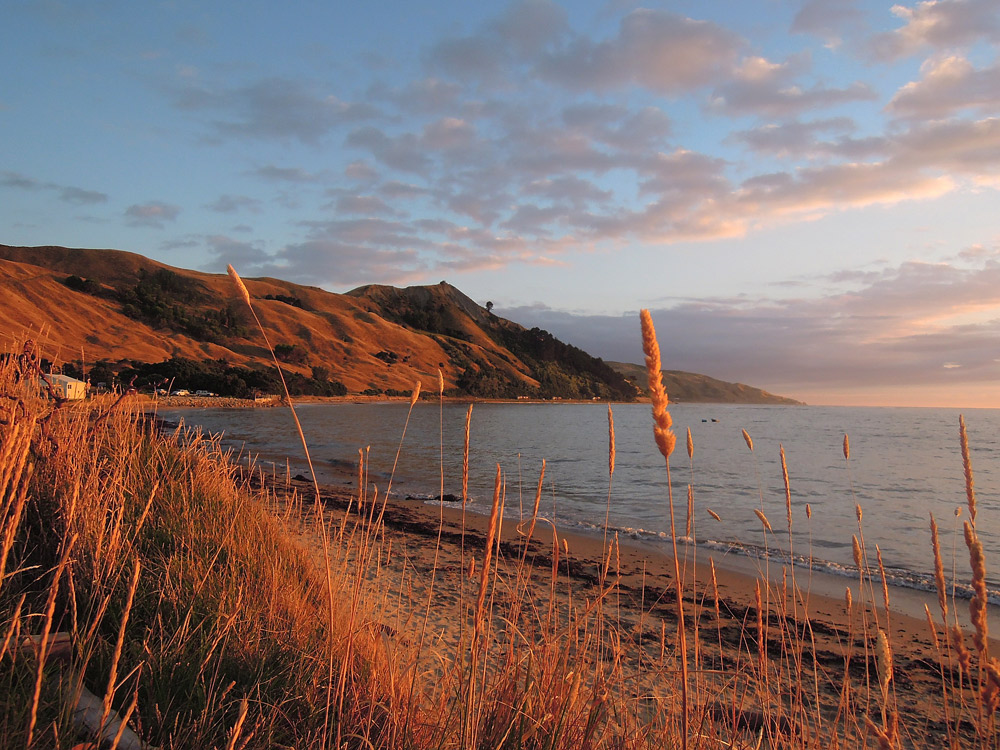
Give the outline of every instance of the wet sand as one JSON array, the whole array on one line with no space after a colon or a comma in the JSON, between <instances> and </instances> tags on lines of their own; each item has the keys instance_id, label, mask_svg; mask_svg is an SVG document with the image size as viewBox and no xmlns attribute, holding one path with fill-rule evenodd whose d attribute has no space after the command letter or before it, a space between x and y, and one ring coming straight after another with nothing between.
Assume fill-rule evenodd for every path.
<instances>
[{"instance_id":1,"label":"wet sand","mask_svg":"<svg viewBox=\"0 0 1000 750\"><path fill-rule=\"evenodd\" d=\"M889 635L893 658L892 690L903 736L944 739L945 719L941 696L942 666L926 619L885 608L880 583L865 597L855 580L826 581L824 587L839 586L838 596L818 592L805 571L784 571L772 561L768 587L749 561L715 559L714 579L709 555L703 550L683 564L685 622L690 634L697 619L699 659L708 676L700 694L707 696L730 678L726 675L759 658L755 586L761 581L762 618L768 654L778 662L793 660L810 684L818 683L823 712L832 714L844 696L845 653L851 654L848 666L851 704L862 728L866 712L876 719L883 698L878 694L874 638L879 627ZM503 616L495 617L497 634L511 626L509 605L517 603L517 637L528 639L565 628L602 606L608 630L614 630L631 677L624 681L638 698L677 688L675 649L677 614L672 557L623 537L606 557L603 538L558 530L540 519L526 548L527 522L502 521L497 575L489 597ZM466 647L471 629L468 611L474 605L490 519L436 503L392 497L383 505L380 498L375 514L383 513L377 570L370 575L366 595L375 615L389 631L441 664ZM270 481L281 496L295 495L298 532L320 565L323 547L316 529L313 484L308 481ZM350 487L321 486L323 511L334 537L363 531ZM599 595L602 564L609 568L603 596ZM793 658L787 648L788 634L797 635ZM843 593L849 585L853 590L850 614ZM470 561L475 558L476 572L469 577Z\"/></svg>"}]
</instances>

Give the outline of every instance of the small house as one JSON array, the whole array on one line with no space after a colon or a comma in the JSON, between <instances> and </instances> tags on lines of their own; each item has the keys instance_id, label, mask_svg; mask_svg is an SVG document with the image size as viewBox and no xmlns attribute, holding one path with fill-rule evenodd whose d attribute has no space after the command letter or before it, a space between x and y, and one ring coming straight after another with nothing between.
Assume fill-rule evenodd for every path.
<instances>
[{"instance_id":1,"label":"small house","mask_svg":"<svg viewBox=\"0 0 1000 750\"><path fill-rule=\"evenodd\" d=\"M52 389L57 396L70 400L80 400L86 398L87 392L87 382L63 375L53 375L47 376L52 386ZM43 381L41 385L44 391L46 386Z\"/></svg>"}]
</instances>

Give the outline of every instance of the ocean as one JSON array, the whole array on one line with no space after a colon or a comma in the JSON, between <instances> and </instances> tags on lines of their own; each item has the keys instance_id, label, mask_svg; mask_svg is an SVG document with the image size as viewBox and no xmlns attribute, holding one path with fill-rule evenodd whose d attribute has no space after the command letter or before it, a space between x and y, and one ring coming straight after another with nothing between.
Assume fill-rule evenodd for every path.
<instances>
[{"instance_id":1,"label":"ocean","mask_svg":"<svg viewBox=\"0 0 1000 750\"><path fill-rule=\"evenodd\" d=\"M861 537L873 569L878 546L891 586L922 591L934 588L929 519L932 512L939 525L946 572L963 582L969 579L969 557L962 538L962 522L969 519L959 438L959 409L674 404L670 409L678 439L670 464L678 536L711 556L789 562L834 576L857 580L851 535ZM666 464L654 445L649 404L615 404L616 468L609 488L607 405L554 403L475 404L471 424L469 510L488 514L497 463L503 471L507 518L530 515L543 458L547 465L540 513L562 528L600 534L607 511L611 531L652 546L670 544ZM297 407L319 481L341 485L355 478L359 448L368 453L369 479L384 493L392 476L392 496L436 503L442 481L445 495L461 495L462 448L467 405L418 402L403 435L408 403L304 404ZM199 409L160 412L161 416L221 436L222 442L269 472L307 473L297 433L288 409ZM965 410L978 503L977 529L985 550L991 602L1000 604L1000 410ZM791 545L778 445L784 446L791 492ZM694 511L688 535L687 486L691 486ZM766 532L754 510L763 511L774 532ZM686 452L686 429L691 428L693 459ZM844 434L850 439L850 460L843 455ZM753 438L752 452L743 438L743 429ZM862 510L860 535L856 507Z\"/></svg>"}]
</instances>

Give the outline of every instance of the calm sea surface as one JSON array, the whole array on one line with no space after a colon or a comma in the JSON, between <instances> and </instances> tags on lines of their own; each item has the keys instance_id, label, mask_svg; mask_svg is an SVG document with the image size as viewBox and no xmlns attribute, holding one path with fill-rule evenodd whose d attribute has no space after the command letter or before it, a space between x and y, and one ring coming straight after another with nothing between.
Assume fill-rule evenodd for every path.
<instances>
[{"instance_id":1,"label":"calm sea surface","mask_svg":"<svg viewBox=\"0 0 1000 750\"><path fill-rule=\"evenodd\" d=\"M694 487L693 536L701 546L749 557L786 557L788 544L785 498L778 447L784 445L791 484L794 558L834 574L853 575L852 535L858 532L855 505L863 509L863 535L873 566L877 544L894 584L918 589L932 585L929 513L939 520L946 570L955 562L959 580L968 581L969 557L961 538L961 521L969 519L958 435L959 410L931 409L698 405L671 405L678 442L671 464L679 536L685 533L687 485ZM476 404L471 423L470 508L488 513L497 462L505 476L507 517L530 513L542 459L547 461L541 513L565 527L593 530L603 526L609 493L607 406L595 404ZM320 481L337 483L356 473L359 447L369 451L371 481L385 491L406 417L407 403L310 404L297 407ZM616 467L611 489L610 527L653 544L668 544L669 519L665 465L653 442L649 405L615 405ZM444 492L460 496L463 434L466 406L419 403L410 418L393 481L393 496L437 497L443 460ZM209 409L160 413L211 433L224 433L223 444L250 452L268 472L274 462L282 473L288 460L293 472L304 470L301 447L289 412L284 409L233 410ZM993 603L1000 601L1000 410L965 410L978 500L977 526L986 551ZM763 509L776 533L765 536L754 509ZM694 438L694 458L690 463L684 447L687 427ZM850 435L851 461L843 459L843 434ZM746 429L755 443L751 453L740 430Z\"/></svg>"}]
</instances>

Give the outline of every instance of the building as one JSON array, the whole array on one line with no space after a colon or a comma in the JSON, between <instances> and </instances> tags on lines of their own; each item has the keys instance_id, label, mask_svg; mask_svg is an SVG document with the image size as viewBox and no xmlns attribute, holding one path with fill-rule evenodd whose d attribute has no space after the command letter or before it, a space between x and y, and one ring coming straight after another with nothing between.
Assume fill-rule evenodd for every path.
<instances>
[{"instance_id":1,"label":"building","mask_svg":"<svg viewBox=\"0 0 1000 750\"><path fill-rule=\"evenodd\" d=\"M83 381L64 375L47 375L48 379L52 385L52 389L57 396L70 400L78 400L86 398L87 392L87 383ZM46 391L44 380L41 384L43 391Z\"/></svg>"}]
</instances>

